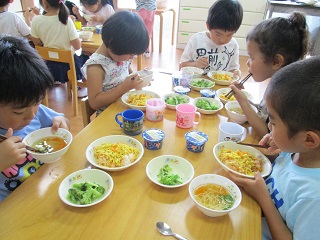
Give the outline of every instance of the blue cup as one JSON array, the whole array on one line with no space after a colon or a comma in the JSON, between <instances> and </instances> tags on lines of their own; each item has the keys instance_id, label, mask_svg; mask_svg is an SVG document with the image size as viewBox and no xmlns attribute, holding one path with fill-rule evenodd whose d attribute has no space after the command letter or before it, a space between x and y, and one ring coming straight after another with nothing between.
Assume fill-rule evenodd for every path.
<instances>
[{"instance_id":1,"label":"blue cup","mask_svg":"<svg viewBox=\"0 0 320 240\"><path fill-rule=\"evenodd\" d=\"M122 112L117 113L115 116L115 121L119 124L121 128L123 128L125 134L130 135L137 135L141 133L143 128L143 122L144 114L141 110L133 109L129 109ZM122 117L122 121L119 120L120 115Z\"/></svg>"}]
</instances>

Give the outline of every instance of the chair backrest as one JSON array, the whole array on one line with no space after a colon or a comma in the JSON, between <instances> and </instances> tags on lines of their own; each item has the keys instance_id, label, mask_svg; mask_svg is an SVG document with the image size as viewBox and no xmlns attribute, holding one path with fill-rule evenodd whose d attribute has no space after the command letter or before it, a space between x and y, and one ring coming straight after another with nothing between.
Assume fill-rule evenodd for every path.
<instances>
[{"instance_id":1,"label":"chair backrest","mask_svg":"<svg viewBox=\"0 0 320 240\"><path fill-rule=\"evenodd\" d=\"M84 127L88 125L89 124L91 120L91 116L97 111L93 109L92 109L89 104L88 97L86 97L81 99L81 105L82 115Z\"/></svg>"},{"instance_id":2,"label":"chair backrest","mask_svg":"<svg viewBox=\"0 0 320 240\"><path fill-rule=\"evenodd\" d=\"M78 109L77 88L77 79L75 65L73 53L71 50L57 49L38 46L35 47L42 59L51 61L64 63L68 63L69 65L70 70L68 70L68 74L67 72L69 82L67 84L68 92L68 96L71 97L71 85L72 87L73 105L74 111L74 115L77 116L78 114Z\"/></svg>"}]
</instances>

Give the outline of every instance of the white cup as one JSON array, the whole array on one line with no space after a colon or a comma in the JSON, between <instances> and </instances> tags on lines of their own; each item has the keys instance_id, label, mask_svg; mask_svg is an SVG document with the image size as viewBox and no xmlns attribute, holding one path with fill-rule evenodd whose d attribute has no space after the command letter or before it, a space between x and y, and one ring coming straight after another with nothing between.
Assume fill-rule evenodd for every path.
<instances>
[{"instance_id":1,"label":"white cup","mask_svg":"<svg viewBox=\"0 0 320 240\"><path fill-rule=\"evenodd\" d=\"M224 122L219 125L219 133L218 142L229 141L237 142L242 141L245 139L246 135L246 129L240 125L236 123L232 122Z\"/></svg>"}]
</instances>

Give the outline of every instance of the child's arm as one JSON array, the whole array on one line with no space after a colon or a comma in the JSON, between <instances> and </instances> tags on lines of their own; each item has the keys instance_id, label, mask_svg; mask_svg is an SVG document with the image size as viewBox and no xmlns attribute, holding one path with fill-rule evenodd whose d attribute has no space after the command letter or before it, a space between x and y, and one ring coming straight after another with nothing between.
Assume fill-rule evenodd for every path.
<instances>
[{"instance_id":1,"label":"child's arm","mask_svg":"<svg viewBox=\"0 0 320 240\"><path fill-rule=\"evenodd\" d=\"M0 172L14 165L18 162L22 160L26 157L26 150L25 145L22 141L22 138L18 136L12 136L13 131L12 128L9 128L7 134L6 132L6 137L7 135L8 139L1 142L0 143L0 157L1 155L0 162Z\"/></svg>"},{"instance_id":2,"label":"child's arm","mask_svg":"<svg viewBox=\"0 0 320 240\"><path fill-rule=\"evenodd\" d=\"M235 98L236 98L240 105L242 110L243 110L244 114L247 118L248 121L252 127L257 133L259 137L260 138L261 138L268 133L268 127L266 122L259 117L257 113L253 110L247 98L243 92L234 85L232 83L229 87L233 90Z\"/></svg>"},{"instance_id":3,"label":"child's arm","mask_svg":"<svg viewBox=\"0 0 320 240\"><path fill-rule=\"evenodd\" d=\"M241 187L246 191L257 201L261 208L267 221L271 234L274 240L280 239L283 240L292 239L293 237L291 232L286 225L281 216L279 212L276 208L271 198L267 188L265 182L260 173L255 173L254 179L240 177L230 172L229 171L229 176L231 180Z\"/></svg>"},{"instance_id":4,"label":"child's arm","mask_svg":"<svg viewBox=\"0 0 320 240\"><path fill-rule=\"evenodd\" d=\"M81 43L80 38L77 38L71 41L70 42L70 43L73 47L75 50L79 50L81 47Z\"/></svg>"},{"instance_id":5,"label":"child's arm","mask_svg":"<svg viewBox=\"0 0 320 240\"><path fill-rule=\"evenodd\" d=\"M142 81L138 75L130 75L126 78L124 82L119 85L115 88L107 92L102 92L102 83L105 76L105 73L101 65L89 65L87 69L88 98L90 105L93 109L98 109L109 105L116 101L125 93L142 83Z\"/></svg>"},{"instance_id":6,"label":"child's arm","mask_svg":"<svg viewBox=\"0 0 320 240\"><path fill-rule=\"evenodd\" d=\"M180 63L180 67L186 67L188 66L195 67L203 69L207 67L209 65L208 58L209 57L200 57L195 61L190 61L182 62Z\"/></svg>"},{"instance_id":7,"label":"child's arm","mask_svg":"<svg viewBox=\"0 0 320 240\"><path fill-rule=\"evenodd\" d=\"M72 8L73 13L77 16L77 19L81 22L83 26L86 26L87 24L87 22L84 17L80 14L79 9L78 7L74 6Z\"/></svg>"},{"instance_id":8,"label":"child's arm","mask_svg":"<svg viewBox=\"0 0 320 240\"><path fill-rule=\"evenodd\" d=\"M43 46L43 42L38 38L35 38L31 36L32 42L33 42L35 46Z\"/></svg>"}]
</instances>

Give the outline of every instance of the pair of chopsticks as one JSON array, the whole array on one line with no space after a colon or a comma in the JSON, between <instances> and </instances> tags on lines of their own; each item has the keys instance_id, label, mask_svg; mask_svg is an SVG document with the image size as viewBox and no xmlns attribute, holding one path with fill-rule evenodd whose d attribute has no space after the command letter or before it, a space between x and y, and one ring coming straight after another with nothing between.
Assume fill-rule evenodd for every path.
<instances>
[{"instance_id":1,"label":"pair of chopsticks","mask_svg":"<svg viewBox=\"0 0 320 240\"><path fill-rule=\"evenodd\" d=\"M34 9L32 8L28 10L15 11L17 12L14 13L19 13L28 12L26 11L30 12Z\"/></svg>"},{"instance_id":2,"label":"pair of chopsticks","mask_svg":"<svg viewBox=\"0 0 320 240\"><path fill-rule=\"evenodd\" d=\"M241 88L243 85L252 75L250 72L245 78L240 81L240 83L236 85L238 88ZM225 97L229 98L234 94L233 90L229 91L225 96Z\"/></svg>"},{"instance_id":3,"label":"pair of chopsticks","mask_svg":"<svg viewBox=\"0 0 320 240\"><path fill-rule=\"evenodd\" d=\"M240 142L237 142L237 144L248 146L256 147L261 148L266 148L266 149L270 147L268 146L256 144L252 144Z\"/></svg>"},{"instance_id":4,"label":"pair of chopsticks","mask_svg":"<svg viewBox=\"0 0 320 240\"><path fill-rule=\"evenodd\" d=\"M41 153L40 151L27 145L26 144L26 149L31 151ZM1 140L5 140L8 138L4 135L0 134L0 138Z\"/></svg>"}]
</instances>

